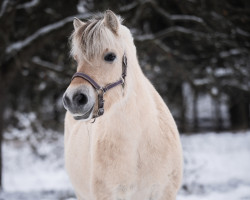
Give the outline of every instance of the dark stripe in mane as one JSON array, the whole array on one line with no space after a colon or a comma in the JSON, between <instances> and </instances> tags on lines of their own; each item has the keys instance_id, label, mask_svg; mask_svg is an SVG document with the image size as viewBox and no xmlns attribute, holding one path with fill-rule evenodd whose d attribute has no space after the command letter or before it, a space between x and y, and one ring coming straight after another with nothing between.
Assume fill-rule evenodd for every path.
<instances>
[{"instance_id":1,"label":"dark stripe in mane","mask_svg":"<svg viewBox=\"0 0 250 200\"><path fill-rule=\"evenodd\" d=\"M104 49L110 48L115 45L114 44L114 36L113 32L106 27L105 26L103 22L104 16L100 15L90 19L86 22L84 22L84 25L74 31L71 37L72 41L72 52L75 53L79 50L76 50L80 48L83 57L89 61L95 57L98 56L103 53Z\"/></svg>"}]
</instances>

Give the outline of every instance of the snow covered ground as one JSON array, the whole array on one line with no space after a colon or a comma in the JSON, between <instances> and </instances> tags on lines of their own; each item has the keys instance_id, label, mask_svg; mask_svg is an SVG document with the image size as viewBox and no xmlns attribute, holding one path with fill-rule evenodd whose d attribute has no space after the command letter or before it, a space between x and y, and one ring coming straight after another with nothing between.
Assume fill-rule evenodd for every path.
<instances>
[{"instance_id":1,"label":"snow covered ground","mask_svg":"<svg viewBox=\"0 0 250 200\"><path fill-rule=\"evenodd\" d=\"M250 131L235 134L231 133L223 133L219 134L211 133L191 135L183 135L182 140L184 155L184 175L183 186L176 200L250 200ZM4 162L4 174L3 181L4 191L0 193L0 199L9 200L71 200L75 199L72 187L64 170L63 165L63 135L53 131L49 131L43 139L31 136L27 131L32 131L25 128L25 132L15 129L11 129L12 133L12 138L7 138L3 146ZM17 134L19 139L14 139Z\"/></svg>"},{"instance_id":2,"label":"snow covered ground","mask_svg":"<svg viewBox=\"0 0 250 200\"><path fill-rule=\"evenodd\" d=\"M183 187L177 199L180 200L232 200L250 200L250 132L236 134L230 133L217 134L213 133L202 134L189 136L182 136L182 141L184 152L184 176Z\"/></svg>"}]
</instances>

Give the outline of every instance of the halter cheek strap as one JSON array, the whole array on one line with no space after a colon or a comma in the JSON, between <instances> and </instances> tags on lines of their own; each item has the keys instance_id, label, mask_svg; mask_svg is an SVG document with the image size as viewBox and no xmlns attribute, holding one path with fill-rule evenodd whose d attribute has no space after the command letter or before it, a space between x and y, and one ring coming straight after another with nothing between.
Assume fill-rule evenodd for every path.
<instances>
[{"instance_id":1,"label":"halter cheek strap","mask_svg":"<svg viewBox=\"0 0 250 200\"><path fill-rule=\"evenodd\" d=\"M104 114L104 99L103 97L106 92L111 89L119 85L122 85L124 88L125 78L127 74L127 58L125 54L125 52L122 59L122 74L119 80L115 82L105 85L107 86L101 87L96 81L86 74L80 72L76 72L73 76L71 80L71 82L74 78L79 77L86 80L87 81L95 88L98 94L98 109L97 113L93 116L94 119Z\"/></svg>"}]
</instances>

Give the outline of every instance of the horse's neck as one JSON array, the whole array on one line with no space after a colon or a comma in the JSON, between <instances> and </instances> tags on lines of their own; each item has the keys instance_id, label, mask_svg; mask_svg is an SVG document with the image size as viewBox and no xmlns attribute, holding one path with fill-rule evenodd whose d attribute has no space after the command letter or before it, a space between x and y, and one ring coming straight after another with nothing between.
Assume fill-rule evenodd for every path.
<instances>
[{"instance_id":1,"label":"horse's neck","mask_svg":"<svg viewBox=\"0 0 250 200\"><path fill-rule=\"evenodd\" d=\"M127 75L127 80L125 81L130 81L131 82L127 83L124 84L128 84L128 88L125 91L124 99L120 102L115 105L111 108L112 110L110 115L106 115L111 119L107 119L112 121L112 119L117 118L117 119L127 117L132 118L130 117L135 117L136 111L139 107L146 106L147 106L150 92L151 88L150 84L148 84L148 80L145 77L138 63L136 61L132 67L131 63L128 67L132 68L127 70L135 70L132 72L130 71Z\"/></svg>"}]
</instances>

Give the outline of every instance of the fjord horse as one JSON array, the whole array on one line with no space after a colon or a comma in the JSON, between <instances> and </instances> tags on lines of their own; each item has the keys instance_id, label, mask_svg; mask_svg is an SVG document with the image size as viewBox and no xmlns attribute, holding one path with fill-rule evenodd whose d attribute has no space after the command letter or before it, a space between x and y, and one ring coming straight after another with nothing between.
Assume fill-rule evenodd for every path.
<instances>
[{"instance_id":1,"label":"fjord horse","mask_svg":"<svg viewBox=\"0 0 250 200\"><path fill-rule=\"evenodd\" d=\"M144 75L138 63L135 46L130 31L121 23L121 19L112 12L108 10L101 16L93 18L85 22L75 18L73 23L74 31L71 38L72 46L71 53L77 63L77 71L74 75L70 84L63 97L63 103L67 111L65 121L65 165L76 194L78 200L171 200L176 199L176 195L181 183L182 175L182 153L179 135L175 122L170 112L162 99L150 82Z\"/></svg>"}]
</instances>

